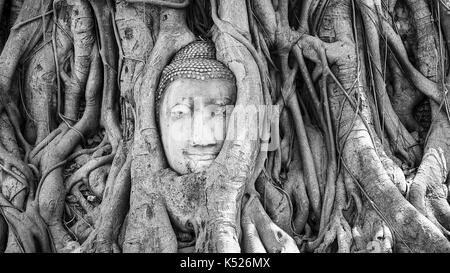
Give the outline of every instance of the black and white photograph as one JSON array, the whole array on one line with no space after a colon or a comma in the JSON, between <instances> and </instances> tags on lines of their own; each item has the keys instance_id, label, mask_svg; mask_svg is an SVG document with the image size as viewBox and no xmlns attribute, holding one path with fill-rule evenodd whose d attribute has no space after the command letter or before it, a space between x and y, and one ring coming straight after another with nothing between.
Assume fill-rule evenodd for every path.
<instances>
[{"instance_id":1,"label":"black and white photograph","mask_svg":"<svg viewBox=\"0 0 450 273\"><path fill-rule=\"evenodd\" d=\"M448 89L450 85L450 0L0 0L0 261L14 253L61 253L76 266L78 257L88 257L94 254L146 254L149 261L162 259L178 272L208 272L238 268L263 271L287 263L303 262L316 256L346 253L365 257L375 253L450 253L450 107Z\"/></svg>"}]
</instances>

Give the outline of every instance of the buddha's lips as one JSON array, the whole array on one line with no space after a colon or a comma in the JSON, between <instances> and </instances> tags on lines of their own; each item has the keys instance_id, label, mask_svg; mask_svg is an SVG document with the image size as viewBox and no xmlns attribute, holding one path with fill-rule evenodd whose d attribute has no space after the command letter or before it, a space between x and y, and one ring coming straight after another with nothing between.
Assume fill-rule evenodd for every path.
<instances>
[{"instance_id":1,"label":"buddha's lips","mask_svg":"<svg viewBox=\"0 0 450 273\"><path fill-rule=\"evenodd\" d=\"M197 161L209 161L214 160L217 156L218 153L189 153L187 152L184 154L192 160Z\"/></svg>"}]
</instances>

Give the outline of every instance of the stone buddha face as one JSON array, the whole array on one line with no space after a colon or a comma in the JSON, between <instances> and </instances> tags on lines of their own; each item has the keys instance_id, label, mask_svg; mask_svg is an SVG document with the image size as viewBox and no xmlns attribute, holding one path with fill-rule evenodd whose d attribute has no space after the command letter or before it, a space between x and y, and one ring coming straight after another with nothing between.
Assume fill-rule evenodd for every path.
<instances>
[{"instance_id":1,"label":"stone buddha face","mask_svg":"<svg viewBox=\"0 0 450 273\"><path fill-rule=\"evenodd\" d=\"M160 115L159 122L164 150L170 166L178 173L183 174L201 171L208 167L216 158L222 147L225 137L227 124L225 114L227 105L231 105L235 103L235 86L229 81L218 79L201 80L191 79L179 79L169 85L162 99L160 106Z\"/></svg>"},{"instance_id":2,"label":"stone buddha face","mask_svg":"<svg viewBox=\"0 0 450 273\"><path fill-rule=\"evenodd\" d=\"M201 171L210 166L220 152L224 142L227 128L226 107L235 104L236 96L236 87L231 71L216 60L208 59L204 55L200 58L189 50L189 46L194 47L198 46L197 50L206 50L205 42L201 42L200 46L191 43L186 50L195 58L187 58L171 63L173 73L166 71L170 76L164 78L164 71L162 79L170 79L165 85L159 100L159 115L158 120L162 142L166 157L171 168L179 174L184 174Z\"/></svg>"}]
</instances>

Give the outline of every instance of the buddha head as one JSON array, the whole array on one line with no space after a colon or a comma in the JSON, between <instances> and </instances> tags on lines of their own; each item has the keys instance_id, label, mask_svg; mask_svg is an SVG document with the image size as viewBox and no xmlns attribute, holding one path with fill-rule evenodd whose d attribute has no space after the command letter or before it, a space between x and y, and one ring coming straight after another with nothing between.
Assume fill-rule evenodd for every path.
<instances>
[{"instance_id":1,"label":"buddha head","mask_svg":"<svg viewBox=\"0 0 450 273\"><path fill-rule=\"evenodd\" d=\"M167 160L171 168L179 174L193 173L203 171L215 160L223 145L227 128L226 107L235 104L236 96L236 88L234 75L225 65L215 59L216 54L214 44L207 41L196 41L181 49L174 57L170 64L163 70L157 94L157 121L159 125L162 143Z\"/></svg>"}]
</instances>

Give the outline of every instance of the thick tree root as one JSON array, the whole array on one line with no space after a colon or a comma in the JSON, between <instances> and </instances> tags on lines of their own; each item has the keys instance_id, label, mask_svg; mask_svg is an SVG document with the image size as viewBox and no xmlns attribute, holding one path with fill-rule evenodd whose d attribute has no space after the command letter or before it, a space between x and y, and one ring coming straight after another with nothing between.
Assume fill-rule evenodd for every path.
<instances>
[{"instance_id":1,"label":"thick tree root","mask_svg":"<svg viewBox=\"0 0 450 273\"><path fill-rule=\"evenodd\" d=\"M22 252L26 253L45 252L54 252L54 248L51 236L46 225L39 214L39 212L35 202L30 199L29 198L26 209L23 213L17 209L5 198L3 194L0 194L0 198L1 214L6 221L8 228L13 235L13 236L9 242L5 252Z\"/></svg>"},{"instance_id":2,"label":"thick tree root","mask_svg":"<svg viewBox=\"0 0 450 273\"><path fill-rule=\"evenodd\" d=\"M156 173L165 167L165 161L162 148L156 128L155 114L153 110L155 105L155 95L158 84L159 77L163 69L173 55L181 48L194 40L193 34L187 28L185 21L185 12L181 10L174 10L162 8L161 12L160 29L157 40L149 57L140 88L133 89L136 106L136 124L132 151L133 157L131 168L131 183L130 208L123 247L123 252L177 252L176 238L163 202L164 198L153 186Z\"/></svg>"},{"instance_id":3,"label":"thick tree root","mask_svg":"<svg viewBox=\"0 0 450 273\"><path fill-rule=\"evenodd\" d=\"M241 223L243 230L243 250L247 253L298 253L299 251L293 238L290 236L273 222L272 221L262 206L258 198L254 196L250 196L243 207Z\"/></svg>"},{"instance_id":4,"label":"thick tree root","mask_svg":"<svg viewBox=\"0 0 450 273\"><path fill-rule=\"evenodd\" d=\"M351 251L358 253L390 253L394 251L394 237L386 223L380 218L378 213L366 205L363 210L362 214L356 222L352 230L352 234L354 241ZM404 248L406 251L407 246L400 242L397 245L399 249Z\"/></svg>"}]
</instances>

